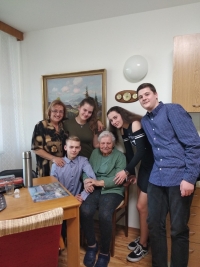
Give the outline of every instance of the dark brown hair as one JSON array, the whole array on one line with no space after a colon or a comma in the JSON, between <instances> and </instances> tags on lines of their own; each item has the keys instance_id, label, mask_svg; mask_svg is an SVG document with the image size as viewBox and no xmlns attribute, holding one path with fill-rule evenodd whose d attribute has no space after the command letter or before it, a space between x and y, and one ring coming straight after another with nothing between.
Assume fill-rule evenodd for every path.
<instances>
[{"instance_id":1,"label":"dark brown hair","mask_svg":"<svg viewBox=\"0 0 200 267\"><path fill-rule=\"evenodd\" d=\"M88 121L91 130L94 131L97 129L97 106L95 101L94 98L90 97L88 97L84 99L79 103L79 107L82 107L84 104L88 104L93 107L93 111L91 116L92 117L88 118L87 123Z\"/></svg>"},{"instance_id":2,"label":"dark brown hair","mask_svg":"<svg viewBox=\"0 0 200 267\"><path fill-rule=\"evenodd\" d=\"M130 124L131 123L135 121L141 121L142 116L139 115L131 112L125 109L118 106L113 106L107 111L107 115L108 117L109 113L114 112L112 111L116 112L121 115L123 122ZM116 139L116 144L119 140L118 133L118 129L115 127L109 122L109 130L112 132Z\"/></svg>"},{"instance_id":3,"label":"dark brown hair","mask_svg":"<svg viewBox=\"0 0 200 267\"><path fill-rule=\"evenodd\" d=\"M67 110L65 104L60 100L54 100L54 102L53 100L47 109L46 114L48 120L50 120L50 117L52 109L55 105L59 105L63 107L63 111L64 111L62 120L61 120L62 122L65 118L66 119Z\"/></svg>"},{"instance_id":4,"label":"dark brown hair","mask_svg":"<svg viewBox=\"0 0 200 267\"><path fill-rule=\"evenodd\" d=\"M153 84L149 83L144 83L140 85L137 89L137 93L142 89L147 88L148 87L153 93L157 93L156 89Z\"/></svg>"}]
</instances>

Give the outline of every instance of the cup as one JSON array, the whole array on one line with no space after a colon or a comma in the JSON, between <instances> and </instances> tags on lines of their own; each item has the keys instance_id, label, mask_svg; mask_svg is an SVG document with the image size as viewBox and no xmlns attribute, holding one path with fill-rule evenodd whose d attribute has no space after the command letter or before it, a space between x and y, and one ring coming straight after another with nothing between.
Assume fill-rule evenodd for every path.
<instances>
[{"instance_id":1,"label":"cup","mask_svg":"<svg viewBox=\"0 0 200 267\"><path fill-rule=\"evenodd\" d=\"M14 185L13 181L6 181L5 186L6 194L8 195L12 195L14 192Z\"/></svg>"}]
</instances>

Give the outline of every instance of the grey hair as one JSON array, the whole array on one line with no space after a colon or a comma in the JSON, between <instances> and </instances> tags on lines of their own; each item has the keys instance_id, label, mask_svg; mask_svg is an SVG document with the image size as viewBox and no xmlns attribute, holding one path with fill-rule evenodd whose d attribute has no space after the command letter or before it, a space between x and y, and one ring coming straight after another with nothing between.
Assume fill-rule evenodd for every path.
<instances>
[{"instance_id":1,"label":"grey hair","mask_svg":"<svg viewBox=\"0 0 200 267\"><path fill-rule=\"evenodd\" d=\"M103 137L111 137L113 143L115 143L115 138L113 134L114 133L112 133L109 131L103 131L98 137L98 142L100 142Z\"/></svg>"}]
</instances>

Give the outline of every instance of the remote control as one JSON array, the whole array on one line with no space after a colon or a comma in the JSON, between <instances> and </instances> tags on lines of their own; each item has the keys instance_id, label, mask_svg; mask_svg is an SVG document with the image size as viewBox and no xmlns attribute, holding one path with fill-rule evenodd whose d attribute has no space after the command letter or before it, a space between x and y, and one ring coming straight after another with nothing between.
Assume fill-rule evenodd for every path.
<instances>
[{"instance_id":1,"label":"remote control","mask_svg":"<svg viewBox=\"0 0 200 267\"><path fill-rule=\"evenodd\" d=\"M6 201L4 195L2 194L0 194L0 211L1 211L6 208L7 204L6 206Z\"/></svg>"}]
</instances>

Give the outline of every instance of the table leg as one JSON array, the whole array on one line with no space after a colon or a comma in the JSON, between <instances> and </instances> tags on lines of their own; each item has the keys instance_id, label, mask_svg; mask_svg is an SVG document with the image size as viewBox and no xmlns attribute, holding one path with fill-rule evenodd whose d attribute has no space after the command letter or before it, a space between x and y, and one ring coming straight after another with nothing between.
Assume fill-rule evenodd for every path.
<instances>
[{"instance_id":1,"label":"table leg","mask_svg":"<svg viewBox=\"0 0 200 267\"><path fill-rule=\"evenodd\" d=\"M67 264L68 262L67 266L70 267L80 267L80 233L79 214L79 207L77 207L77 215L75 218L67 219Z\"/></svg>"}]
</instances>

